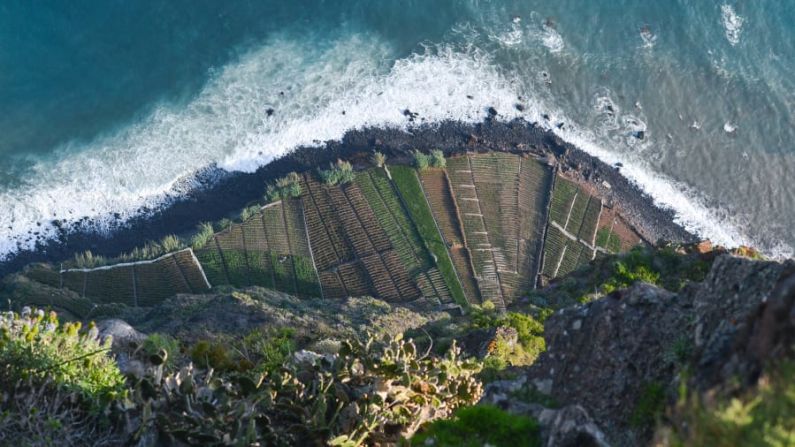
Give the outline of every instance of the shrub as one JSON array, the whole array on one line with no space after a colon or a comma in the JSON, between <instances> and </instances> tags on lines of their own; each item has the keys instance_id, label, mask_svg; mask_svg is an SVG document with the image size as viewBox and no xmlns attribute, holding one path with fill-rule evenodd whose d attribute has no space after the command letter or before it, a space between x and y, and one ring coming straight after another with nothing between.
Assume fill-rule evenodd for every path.
<instances>
[{"instance_id":1,"label":"shrub","mask_svg":"<svg viewBox=\"0 0 795 447\"><path fill-rule=\"evenodd\" d=\"M642 390L640 396L630 417L630 424L637 428L646 428L651 427L663 412L665 404L665 388L659 383L653 382L645 385Z\"/></svg>"},{"instance_id":2,"label":"shrub","mask_svg":"<svg viewBox=\"0 0 795 447\"><path fill-rule=\"evenodd\" d=\"M157 356L162 358L167 369L173 367L180 352L179 347L179 341L168 335L155 333L149 335L142 344L142 351L150 358ZM166 355L162 355L164 351Z\"/></svg>"},{"instance_id":3,"label":"shrub","mask_svg":"<svg viewBox=\"0 0 795 447\"><path fill-rule=\"evenodd\" d=\"M412 438L410 444L414 446L455 447L479 447L487 445L495 447L533 447L541 445L539 427L536 421L527 417L513 415L494 406L484 405L462 408L455 413L453 418L434 422L425 427L422 432Z\"/></svg>"},{"instance_id":4,"label":"shrub","mask_svg":"<svg viewBox=\"0 0 795 447\"><path fill-rule=\"evenodd\" d=\"M424 170L428 168L430 164L430 157L426 154L417 150L413 151L414 160L414 164L416 168L420 170Z\"/></svg>"},{"instance_id":5,"label":"shrub","mask_svg":"<svg viewBox=\"0 0 795 447\"><path fill-rule=\"evenodd\" d=\"M414 344L400 339L369 340L363 342L353 341L343 342L339 354L326 356L303 352L292 357L278 370L255 377L237 374L223 375L195 370L190 366L160 380L150 377L141 382L134 394L136 400L129 411L140 412L145 408L144 417L133 415L129 418L141 424L132 432L139 436L150 433L185 444L222 445L319 445L356 446L367 444L396 444L401 436L410 437L423 422L447 416L460 407L471 405L479 399L482 392L481 384L472 377L478 367L458 360L458 350L454 348L443 358L420 356Z\"/></svg>"},{"instance_id":6,"label":"shrub","mask_svg":"<svg viewBox=\"0 0 795 447\"><path fill-rule=\"evenodd\" d=\"M376 151L372 154L371 158L371 162L377 167L382 168L385 166L386 162L386 156L382 153L378 151Z\"/></svg>"},{"instance_id":7,"label":"shrub","mask_svg":"<svg viewBox=\"0 0 795 447\"><path fill-rule=\"evenodd\" d=\"M60 389L77 392L80 396L94 403L106 403L123 394L124 379L115 363L108 355L111 340L99 341L93 322L87 331L81 331L82 326L79 322L60 324L54 312L47 314L40 310L33 310L26 307L21 314L5 313L0 318L0 388L9 389L20 381L31 380L36 383L50 381Z\"/></svg>"},{"instance_id":8,"label":"shrub","mask_svg":"<svg viewBox=\"0 0 795 447\"><path fill-rule=\"evenodd\" d=\"M436 149L431 151L429 159L429 162L432 167L438 168L442 168L446 167L446 160L444 154L441 150Z\"/></svg>"},{"instance_id":9,"label":"shrub","mask_svg":"<svg viewBox=\"0 0 795 447\"><path fill-rule=\"evenodd\" d=\"M103 256L95 255L90 251L86 251L84 252L75 254L74 262L77 268L86 269L94 268L107 264L107 260Z\"/></svg>"},{"instance_id":10,"label":"shrub","mask_svg":"<svg viewBox=\"0 0 795 447\"><path fill-rule=\"evenodd\" d=\"M291 172L285 176L276 180L276 182L267 186L266 193L266 200L269 202L273 202L282 199L298 197L301 195L301 176L295 172Z\"/></svg>"},{"instance_id":11,"label":"shrub","mask_svg":"<svg viewBox=\"0 0 795 447\"><path fill-rule=\"evenodd\" d=\"M240 217L240 222L245 222L254 216L258 215L260 211L260 205L252 205L254 206L247 207L241 210Z\"/></svg>"},{"instance_id":12,"label":"shrub","mask_svg":"<svg viewBox=\"0 0 795 447\"><path fill-rule=\"evenodd\" d=\"M212 225L208 222L204 222L199 224L197 228L197 233L193 237L191 241L191 245L194 250L197 250L204 247L212 238L214 235L214 230Z\"/></svg>"},{"instance_id":13,"label":"shrub","mask_svg":"<svg viewBox=\"0 0 795 447\"><path fill-rule=\"evenodd\" d=\"M337 160L336 164L330 164L328 170L319 170L320 179L327 185L340 185L352 182L355 177L352 166L349 162L341 160Z\"/></svg>"},{"instance_id":14,"label":"shrub","mask_svg":"<svg viewBox=\"0 0 795 447\"><path fill-rule=\"evenodd\" d=\"M226 218L225 218L215 223L214 227L216 232L218 232L226 230L226 229L230 228L233 223L230 219Z\"/></svg>"},{"instance_id":15,"label":"shrub","mask_svg":"<svg viewBox=\"0 0 795 447\"><path fill-rule=\"evenodd\" d=\"M160 243L163 253L169 253L177 251L183 249L184 245L178 237L174 235L168 235L163 238Z\"/></svg>"},{"instance_id":16,"label":"shrub","mask_svg":"<svg viewBox=\"0 0 795 447\"><path fill-rule=\"evenodd\" d=\"M238 350L254 371L261 373L275 371L285 363L296 350L295 334L293 329L286 328L275 330L254 330L245 337L243 339Z\"/></svg>"},{"instance_id":17,"label":"shrub","mask_svg":"<svg viewBox=\"0 0 795 447\"><path fill-rule=\"evenodd\" d=\"M792 379L795 375L795 364L790 359L777 364L770 365L754 387L732 396L707 396L703 398L697 394L688 395L686 388L680 389L680 399L672 413L670 425L658 426L658 438L667 438L665 444L679 446L691 445L716 446L778 446L795 445L795 383Z\"/></svg>"}]
</instances>

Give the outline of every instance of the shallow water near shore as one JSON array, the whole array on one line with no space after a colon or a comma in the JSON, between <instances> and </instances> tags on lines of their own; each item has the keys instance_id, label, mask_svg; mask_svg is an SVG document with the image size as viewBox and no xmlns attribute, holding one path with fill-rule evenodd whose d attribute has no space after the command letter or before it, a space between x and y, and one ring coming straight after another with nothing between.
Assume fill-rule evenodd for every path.
<instances>
[{"instance_id":1,"label":"shallow water near shore","mask_svg":"<svg viewBox=\"0 0 795 447\"><path fill-rule=\"evenodd\" d=\"M793 117L795 57L795 9L784 1L705 3L621 1L605 2L460 2L382 2L236 2L232 5L193 2L109 3L65 10L57 1L44 6L0 6L0 108L0 258L58 234L52 221L81 222L86 230L108 231L128 218L167 204L197 185L184 179L211 163L225 170L251 172L295 147L340 138L348 130L367 126L410 127L450 120L479 122L493 106L503 121L519 117L546 127L608 163L623 163L622 172L663 205L673 208L679 222L692 231L726 245L751 244L774 256L790 255L795 242L791 224L795 219L795 121Z\"/></svg>"}]
</instances>

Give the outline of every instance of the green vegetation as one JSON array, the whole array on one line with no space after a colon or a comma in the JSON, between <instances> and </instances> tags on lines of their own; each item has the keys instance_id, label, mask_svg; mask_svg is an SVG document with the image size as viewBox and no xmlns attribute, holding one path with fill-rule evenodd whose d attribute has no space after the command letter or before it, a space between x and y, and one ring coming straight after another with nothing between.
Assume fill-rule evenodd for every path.
<instances>
[{"instance_id":1,"label":"green vegetation","mask_svg":"<svg viewBox=\"0 0 795 447\"><path fill-rule=\"evenodd\" d=\"M213 239L214 234L214 230L213 225L207 222L203 222L198 225L196 234L192 237L191 242L191 246L194 251L202 248Z\"/></svg>"},{"instance_id":2,"label":"green vegetation","mask_svg":"<svg viewBox=\"0 0 795 447\"><path fill-rule=\"evenodd\" d=\"M141 348L144 354L151 359L155 357L159 358L161 362L165 364L166 368L171 369L175 364L177 358L180 354L179 342L171 336L164 334L152 333L142 343Z\"/></svg>"},{"instance_id":3,"label":"green vegetation","mask_svg":"<svg viewBox=\"0 0 795 447\"><path fill-rule=\"evenodd\" d=\"M620 238L607 227L603 227L598 230L596 236L596 245L605 249L613 253L618 253L621 249L621 243Z\"/></svg>"},{"instance_id":4,"label":"green vegetation","mask_svg":"<svg viewBox=\"0 0 795 447\"><path fill-rule=\"evenodd\" d=\"M268 202L272 202L280 199L295 198L299 197L302 191L301 186L301 176L293 171L287 175L279 179L273 184L268 185L266 189L266 193L265 197Z\"/></svg>"},{"instance_id":5,"label":"green vegetation","mask_svg":"<svg viewBox=\"0 0 795 447\"><path fill-rule=\"evenodd\" d=\"M448 253L447 248L440 235L416 174L414 170L405 166L394 166L390 168L395 183L424 242L429 251L435 259L438 268L444 278L446 284L456 302L463 307L468 307L468 303Z\"/></svg>"},{"instance_id":6,"label":"green vegetation","mask_svg":"<svg viewBox=\"0 0 795 447\"><path fill-rule=\"evenodd\" d=\"M213 285L228 284L228 280L225 271L223 261L219 252L215 246L209 246L199 250L195 254L202 266L209 282Z\"/></svg>"},{"instance_id":7,"label":"green vegetation","mask_svg":"<svg viewBox=\"0 0 795 447\"><path fill-rule=\"evenodd\" d=\"M540 432L538 424L534 419L510 414L494 406L480 405L459 409L451 419L433 422L412 438L410 444L414 446L457 447L480 447L488 445L495 447L533 447L541 445Z\"/></svg>"},{"instance_id":8,"label":"green vegetation","mask_svg":"<svg viewBox=\"0 0 795 447\"><path fill-rule=\"evenodd\" d=\"M481 306L473 305L471 309L471 328L511 328L516 330L517 338L517 343L512 345L499 334L490 348L484 364L482 379L488 382L502 377L500 372L508 366L530 366L546 348L545 341L543 337L544 330L543 321L552 311L543 312L539 320L528 314L515 312L499 313L492 302L486 301Z\"/></svg>"},{"instance_id":9,"label":"green vegetation","mask_svg":"<svg viewBox=\"0 0 795 447\"><path fill-rule=\"evenodd\" d=\"M351 163L341 160L337 160L336 164L330 164L329 169L325 170L319 170L318 172L321 179L326 185L341 185L352 182L355 176Z\"/></svg>"},{"instance_id":10,"label":"green vegetation","mask_svg":"<svg viewBox=\"0 0 795 447\"><path fill-rule=\"evenodd\" d=\"M418 150L414 150L412 154L414 158L414 166L419 170L423 170L427 169L430 165L430 157L426 154Z\"/></svg>"},{"instance_id":11,"label":"green vegetation","mask_svg":"<svg viewBox=\"0 0 795 447\"><path fill-rule=\"evenodd\" d=\"M163 238L160 243L164 253L169 253L177 251L183 249L185 247L181 240L177 236L173 235L168 235Z\"/></svg>"},{"instance_id":12,"label":"green vegetation","mask_svg":"<svg viewBox=\"0 0 795 447\"><path fill-rule=\"evenodd\" d=\"M85 269L89 269L105 265L109 262L107 260L104 256L95 255L90 251L86 251L84 252L75 254L74 263L76 268Z\"/></svg>"},{"instance_id":13,"label":"green vegetation","mask_svg":"<svg viewBox=\"0 0 795 447\"><path fill-rule=\"evenodd\" d=\"M258 215L260 212L260 205L252 205L241 210L239 218L241 222L245 222L251 218Z\"/></svg>"},{"instance_id":14,"label":"green vegetation","mask_svg":"<svg viewBox=\"0 0 795 447\"><path fill-rule=\"evenodd\" d=\"M712 265L712 261L695 254L685 254L677 251L677 246L669 245L658 247L639 246L626 253L599 257L592 263L576 271L547 289L532 291L531 302L542 307L550 307L559 308L578 303L584 303L614 291L628 287L638 282L647 282L677 293L690 281L698 282L703 281Z\"/></svg>"},{"instance_id":15,"label":"green vegetation","mask_svg":"<svg viewBox=\"0 0 795 447\"><path fill-rule=\"evenodd\" d=\"M373 165L379 168L383 168L385 166L387 157L382 153L378 151L376 151L372 154L371 159L371 163L372 161Z\"/></svg>"},{"instance_id":16,"label":"green vegetation","mask_svg":"<svg viewBox=\"0 0 795 447\"><path fill-rule=\"evenodd\" d=\"M107 354L110 349L110 339L100 343L93 323L83 332L81 322L60 324L54 312L47 314L41 310L25 308L21 314L7 313L0 316L0 372L0 388L9 389L21 381L30 380L41 384L48 380L68 391L75 391L83 398L95 405L104 404L123 395L124 380L115 363Z\"/></svg>"},{"instance_id":17,"label":"green vegetation","mask_svg":"<svg viewBox=\"0 0 795 447\"><path fill-rule=\"evenodd\" d=\"M446 167L446 160L442 151L437 149L431 151L429 157L429 161L431 166L437 168L442 168Z\"/></svg>"},{"instance_id":18,"label":"green vegetation","mask_svg":"<svg viewBox=\"0 0 795 447\"><path fill-rule=\"evenodd\" d=\"M390 241L398 254L403 264L411 274L416 274L421 271L427 269L430 264L428 255L417 232L384 172L379 170L370 170L358 174L356 181L372 209L381 226L389 237Z\"/></svg>"},{"instance_id":19,"label":"green vegetation","mask_svg":"<svg viewBox=\"0 0 795 447\"><path fill-rule=\"evenodd\" d=\"M734 446L784 446L795 445L795 383L792 379L795 375L795 364L791 361L784 361L778 364L769 366L767 372L758 382L756 387L734 397L721 396L710 399L703 399L697 395L689 395L683 388L670 425L658 427L658 437L665 438L672 445L678 446L695 445L727 447Z\"/></svg>"},{"instance_id":20,"label":"green vegetation","mask_svg":"<svg viewBox=\"0 0 795 447\"><path fill-rule=\"evenodd\" d=\"M223 218L214 224L214 228L216 232L220 232L226 230L232 226L233 222L233 221L227 218Z\"/></svg>"},{"instance_id":21,"label":"green vegetation","mask_svg":"<svg viewBox=\"0 0 795 447\"><path fill-rule=\"evenodd\" d=\"M245 362L242 364L250 366L251 371L258 373L275 372L289 360L290 356L297 350L297 344L295 338L295 331L289 328L281 329L260 329L253 331L244 337L236 350Z\"/></svg>"},{"instance_id":22,"label":"green vegetation","mask_svg":"<svg viewBox=\"0 0 795 447\"><path fill-rule=\"evenodd\" d=\"M644 385L639 398L630 417L630 424L637 428L651 428L662 414L665 406L665 388L659 383L653 382Z\"/></svg>"},{"instance_id":23,"label":"green vegetation","mask_svg":"<svg viewBox=\"0 0 795 447\"><path fill-rule=\"evenodd\" d=\"M430 167L439 168L444 168L446 165L446 161L444 154L441 150L436 149L427 154L417 150L413 150L414 166L419 170L424 170Z\"/></svg>"}]
</instances>

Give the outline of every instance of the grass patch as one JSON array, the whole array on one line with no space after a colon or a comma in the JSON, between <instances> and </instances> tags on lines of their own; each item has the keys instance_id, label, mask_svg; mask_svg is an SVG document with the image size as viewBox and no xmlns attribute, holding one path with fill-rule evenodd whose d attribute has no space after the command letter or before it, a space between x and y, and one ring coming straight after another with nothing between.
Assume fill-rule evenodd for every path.
<instances>
[{"instance_id":1,"label":"grass patch","mask_svg":"<svg viewBox=\"0 0 795 447\"><path fill-rule=\"evenodd\" d=\"M487 445L495 447L533 447L541 445L540 433L538 424L534 419L510 414L494 406L484 405L465 407L458 410L451 419L437 421L430 424L420 433L414 436L410 442L410 446L459 447L481 447Z\"/></svg>"},{"instance_id":2,"label":"grass patch","mask_svg":"<svg viewBox=\"0 0 795 447\"><path fill-rule=\"evenodd\" d=\"M776 365L770 366L755 388L750 389L732 398L724 397L709 399L709 403L697 395L689 395L685 389L680 390L680 398L673 416L673 424L668 427L660 427L658 431L667 429L670 444L677 446L697 445L702 446L780 446L795 445L795 383L792 379L795 375L795 362L789 360Z\"/></svg>"},{"instance_id":3,"label":"grass patch","mask_svg":"<svg viewBox=\"0 0 795 447\"><path fill-rule=\"evenodd\" d=\"M410 214L424 243L435 259L437 266L443 277L447 286L456 302L463 307L469 307L462 287L457 276L445 244L440 235L416 174L412 168L405 166L392 166L390 170L394 181L408 208Z\"/></svg>"},{"instance_id":4,"label":"grass patch","mask_svg":"<svg viewBox=\"0 0 795 447\"><path fill-rule=\"evenodd\" d=\"M209 247L198 251L195 254L201 265L209 282L213 285L217 285L228 284L228 280L226 277L222 259L217 249L213 247Z\"/></svg>"}]
</instances>

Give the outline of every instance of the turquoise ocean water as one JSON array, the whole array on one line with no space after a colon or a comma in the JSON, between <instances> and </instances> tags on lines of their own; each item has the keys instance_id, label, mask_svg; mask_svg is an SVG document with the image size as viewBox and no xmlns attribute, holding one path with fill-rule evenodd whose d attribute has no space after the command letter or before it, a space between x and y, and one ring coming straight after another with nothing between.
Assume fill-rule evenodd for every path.
<instances>
[{"instance_id":1,"label":"turquoise ocean water","mask_svg":"<svg viewBox=\"0 0 795 447\"><path fill-rule=\"evenodd\" d=\"M566 122L559 135L609 163L621 162L625 173L664 206L673 208L679 221L692 231L726 245L753 244L772 255L790 255L795 242L795 5L790 0L730 1L463 1L194 1L11 1L0 3L0 258L35 243L31 230L44 239L54 234L52 219L75 221L88 215L96 231L112 230L110 215L132 216L144 205L151 207L167 203L167 193L180 193L191 184L178 181L212 162L229 171L251 171L295 146L340 137L346 130L371 125L408 127L403 110L409 108L430 124L447 119L479 121L493 105L505 120L520 116L535 122L548 113L552 123ZM521 112L513 106L519 101L527 107Z\"/></svg>"}]
</instances>

